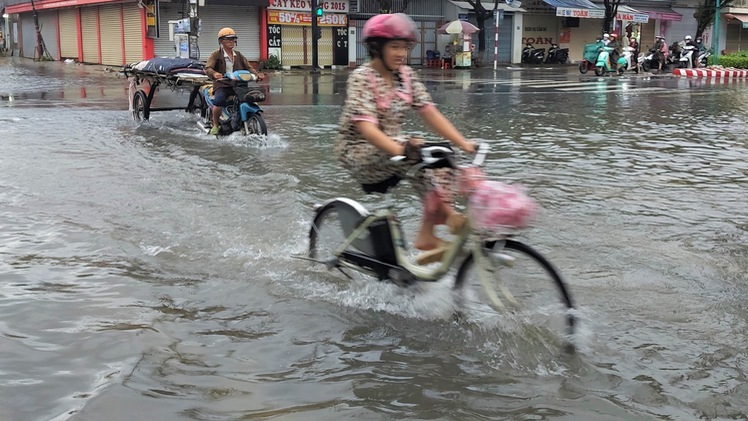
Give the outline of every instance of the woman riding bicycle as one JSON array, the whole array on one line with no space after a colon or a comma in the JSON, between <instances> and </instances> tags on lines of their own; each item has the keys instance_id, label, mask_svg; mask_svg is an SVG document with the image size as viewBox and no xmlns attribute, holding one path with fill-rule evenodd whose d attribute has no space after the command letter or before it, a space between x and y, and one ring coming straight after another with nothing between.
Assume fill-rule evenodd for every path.
<instances>
[{"instance_id":1,"label":"woman riding bicycle","mask_svg":"<svg viewBox=\"0 0 748 421\"><path fill-rule=\"evenodd\" d=\"M469 154L475 152L475 144L467 141L459 132L435 107L428 92L412 68L405 64L410 48L417 40L415 24L406 14L378 14L368 20L363 29L363 39L372 60L352 72L347 83L347 98L343 108L335 150L337 157L367 192L385 192L399 182L418 157L419 142L403 136L401 124L405 111L409 108L418 112L423 120L439 135ZM424 212L414 246L422 251L439 249L444 243L434 233L435 225L447 223L453 230L465 220L452 206L455 189L455 177L452 170L447 168L418 173L413 181L415 189L424 204ZM390 158L399 155L407 156L406 162L392 162Z\"/></svg>"}]
</instances>

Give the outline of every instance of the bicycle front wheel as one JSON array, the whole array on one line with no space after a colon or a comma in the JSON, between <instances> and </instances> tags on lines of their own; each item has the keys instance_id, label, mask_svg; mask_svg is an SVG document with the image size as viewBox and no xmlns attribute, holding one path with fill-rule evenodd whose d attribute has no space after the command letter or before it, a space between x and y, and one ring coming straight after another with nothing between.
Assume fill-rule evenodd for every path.
<instances>
[{"instance_id":1,"label":"bicycle front wheel","mask_svg":"<svg viewBox=\"0 0 748 421\"><path fill-rule=\"evenodd\" d=\"M463 298L463 306L470 307L464 310L480 313L487 311L513 312L520 323L549 329L552 333L563 337L574 333L575 319L573 312L574 305L571 295L560 274L546 258L529 246L514 240L501 240L489 245L479 259L472 255L468 256L459 269L455 281L455 288L461 290Z\"/></svg>"}]
</instances>

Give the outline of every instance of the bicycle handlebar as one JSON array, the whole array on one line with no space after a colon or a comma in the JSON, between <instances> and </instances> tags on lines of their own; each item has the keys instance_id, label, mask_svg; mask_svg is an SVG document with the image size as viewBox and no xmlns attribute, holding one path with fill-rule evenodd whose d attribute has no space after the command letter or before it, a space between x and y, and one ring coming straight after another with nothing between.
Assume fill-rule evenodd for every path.
<instances>
[{"instance_id":1,"label":"bicycle handlebar","mask_svg":"<svg viewBox=\"0 0 748 421\"><path fill-rule=\"evenodd\" d=\"M413 167L424 167L433 168L446 167L457 168L454 158L455 152L449 143L427 143L420 148L421 158ZM489 144L484 142L479 144L472 162L470 165L479 167L483 165L490 148ZM397 155L390 158L391 161L400 162L407 158L402 155Z\"/></svg>"},{"instance_id":2,"label":"bicycle handlebar","mask_svg":"<svg viewBox=\"0 0 748 421\"><path fill-rule=\"evenodd\" d=\"M414 163L406 173L406 177L412 177L418 171L425 168L429 169L442 168L451 168L455 169L459 168L454 159L455 151L450 143L443 142L425 143L420 149L421 157L419 161ZM469 166L479 167L483 165L490 148L487 143L479 143L478 147L472 162ZM389 159L396 162L404 161L408 158L402 155L398 155Z\"/></svg>"}]
</instances>

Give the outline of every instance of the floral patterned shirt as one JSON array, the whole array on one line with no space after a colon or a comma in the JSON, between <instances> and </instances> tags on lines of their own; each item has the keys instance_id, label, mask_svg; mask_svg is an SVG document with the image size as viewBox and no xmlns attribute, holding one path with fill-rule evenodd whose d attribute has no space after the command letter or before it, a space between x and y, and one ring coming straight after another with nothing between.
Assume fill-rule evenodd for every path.
<instances>
[{"instance_id":1,"label":"floral patterned shirt","mask_svg":"<svg viewBox=\"0 0 748 421\"><path fill-rule=\"evenodd\" d=\"M347 84L347 98L344 104L339 124L339 133L336 143L336 150L340 155L346 147L368 142L358 131L354 123L360 121L368 121L374 123L386 134L392 138L398 139L402 136L401 131L402 120L405 112L408 108L421 111L433 106L431 97L413 69L408 66L402 66L395 74L395 84L394 88L389 87L379 73L368 63L356 69L350 74Z\"/></svg>"}]
</instances>

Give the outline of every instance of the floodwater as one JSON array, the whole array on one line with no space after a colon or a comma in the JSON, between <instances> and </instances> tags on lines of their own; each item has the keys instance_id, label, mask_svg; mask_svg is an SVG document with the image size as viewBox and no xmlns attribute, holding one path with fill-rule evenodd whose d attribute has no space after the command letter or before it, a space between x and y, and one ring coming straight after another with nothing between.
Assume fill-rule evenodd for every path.
<instances>
[{"instance_id":1,"label":"floodwater","mask_svg":"<svg viewBox=\"0 0 748 421\"><path fill-rule=\"evenodd\" d=\"M722 82L653 77L581 78L572 68L424 71L422 77L440 108L467 136L492 144L487 169L493 176L522 182L543 209L536 222L519 237L543 252L565 275L577 304L581 327L574 339L578 351L569 354L553 342L536 342L518 330L481 320L455 321L449 280L402 290L390 284L346 280L291 256L304 250L312 205L334 196L351 196L374 208L379 198L364 197L332 156L332 143L345 87L346 71L275 73L263 84L270 97L264 105L269 137L215 139L199 133L193 117L179 110L153 113L149 122L136 124L127 110L127 81L99 68L3 58L0 71L0 420L23 420L448 419L638 420L745 419L748 412L747 358L748 184L748 83L741 81ZM419 209L406 185L392 199L408 231L415 228ZM157 101L186 105L187 94L161 89ZM409 132L425 134L424 126L408 123Z\"/></svg>"}]
</instances>

